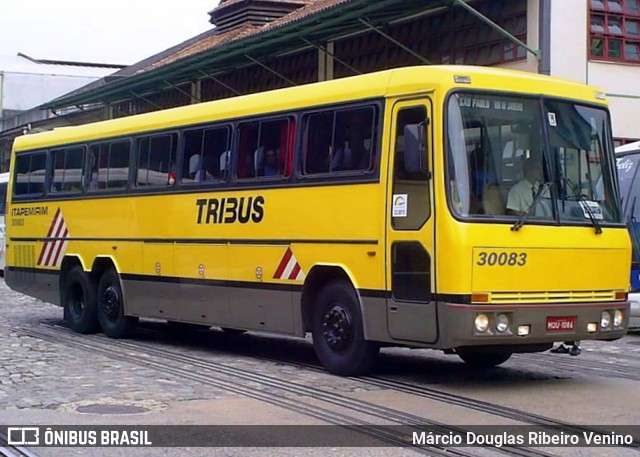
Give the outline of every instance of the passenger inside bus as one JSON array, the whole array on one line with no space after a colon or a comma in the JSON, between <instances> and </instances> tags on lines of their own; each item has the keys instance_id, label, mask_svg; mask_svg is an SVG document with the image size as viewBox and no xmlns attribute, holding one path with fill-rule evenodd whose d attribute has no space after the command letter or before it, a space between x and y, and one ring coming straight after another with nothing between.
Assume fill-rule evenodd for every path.
<instances>
[{"instance_id":1,"label":"passenger inside bus","mask_svg":"<svg viewBox=\"0 0 640 457\"><path fill-rule=\"evenodd\" d=\"M513 215L520 215L526 212L531 206L535 197L540 189L540 187L544 181L544 173L542 160L539 157L531 156L523 163L523 178L511 188L508 195L506 207L509 213ZM549 192L547 188L543 197L549 198Z\"/></svg>"},{"instance_id":2,"label":"passenger inside bus","mask_svg":"<svg viewBox=\"0 0 640 457\"><path fill-rule=\"evenodd\" d=\"M263 173L262 171L263 176L278 176L280 173L279 169L278 160L279 150L269 149L265 154L265 158L264 162Z\"/></svg>"},{"instance_id":3,"label":"passenger inside bus","mask_svg":"<svg viewBox=\"0 0 640 457\"><path fill-rule=\"evenodd\" d=\"M197 174L200 169L201 163L201 155L198 153L194 153L189 159L189 178L191 179L195 179Z\"/></svg>"}]
</instances>

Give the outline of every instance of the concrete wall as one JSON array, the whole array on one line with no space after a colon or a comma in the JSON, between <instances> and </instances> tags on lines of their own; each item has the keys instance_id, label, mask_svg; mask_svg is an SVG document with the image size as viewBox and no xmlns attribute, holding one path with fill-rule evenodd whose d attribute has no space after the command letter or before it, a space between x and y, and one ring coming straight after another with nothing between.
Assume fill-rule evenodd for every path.
<instances>
[{"instance_id":1,"label":"concrete wall","mask_svg":"<svg viewBox=\"0 0 640 457\"><path fill-rule=\"evenodd\" d=\"M640 138L640 66L629 64L628 65L602 62L589 62L587 66L589 84L603 88L607 94L610 104L610 108L612 116L614 137L636 139Z\"/></svg>"},{"instance_id":2,"label":"concrete wall","mask_svg":"<svg viewBox=\"0 0 640 457\"><path fill-rule=\"evenodd\" d=\"M588 6L588 0L564 0L560 1L551 1L551 74L554 76L582 83L587 83L588 36L589 19Z\"/></svg>"}]
</instances>

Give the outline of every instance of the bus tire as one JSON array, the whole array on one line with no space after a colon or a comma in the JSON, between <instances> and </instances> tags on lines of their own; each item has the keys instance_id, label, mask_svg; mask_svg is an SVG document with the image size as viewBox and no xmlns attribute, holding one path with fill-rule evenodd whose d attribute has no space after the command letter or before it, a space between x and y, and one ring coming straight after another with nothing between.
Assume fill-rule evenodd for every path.
<instances>
[{"instance_id":1,"label":"bus tire","mask_svg":"<svg viewBox=\"0 0 640 457\"><path fill-rule=\"evenodd\" d=\"M507 361L511 357L512 353L510 352L490 352L484 351L480 348L459 348L455 351L461 359L472 368L493 368Z\"/></svg>"},{"instance_id":2,"label":"bus tire","mask_svg":"<svg viewBox=\"0 0 640 457\"><path fill-rule=\"evenodd\" d=\"M126 316L124 313L124 304L121 284L118 273L112 269L107 269L101 277L98 287L98 296L97 300L98 304L98 319L103 332L107 336L113 338L125 338L132 335L137 325L138 321L138 317Z\"/></svg>"},{"instance_id":3,"label":"bus tire","mask_svg":"<svg viewBox=\"0 0 640 457\"><path fill-rule=\"evenodd\" d=\"M314 315L312 329L314 350L322 365L330 372L338 375L353 376L369 371L373 365L380 348L378 344L365 340L363 326L357 293L350 284L343 280L333 280L321 289L314 310Z\"/></svg>"},{"instance_id":4,"label":"bus tire","mask_svg":"<svg viewBox=\"0 0 640 457\"><path fill-rule=\"evenodd\" d=\"M99 324L97 316L96 290L95 285L78 264L70 269L64 277L63 284L61 291L61 301L64 311L64 317L72 330L78 333L85 334L96 333L99 329Z\"/></svg>"}]
</instances>

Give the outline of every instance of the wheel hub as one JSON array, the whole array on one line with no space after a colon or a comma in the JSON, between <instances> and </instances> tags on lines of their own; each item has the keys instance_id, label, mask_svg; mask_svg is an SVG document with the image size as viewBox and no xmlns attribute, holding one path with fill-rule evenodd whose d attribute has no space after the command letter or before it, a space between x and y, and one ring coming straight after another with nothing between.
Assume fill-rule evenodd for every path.
<instances>
[{"instance_id":1,"label":"wheel hub","mask_svg":"<svg viewBox=\"0 0 640 457\"><path fill-rule=\"evenodd\" d=\"M81 318L84 308L84 296L82 288L78 283L71 290L69 301L69 309L74 318Z\"/></svg>"},{"instance_id":2,"label":"wheel hub","mask_svg":"<svg viewBox=\"0 0 640 457\"><path fill-rule=\"evenodd\" d=\"M114 286L109 286L104 290L102 298L102 306L105 316L111 321L116 321L119 315L120 309L120 301L118 292Z\"/></svg>"},{"instance_id":3,"label":"wheel hub","mask_svg":"<svg viewBox=\"0 0 640 457\"><path fill-rule=\"evenodd\" d=\"M341 351L347 348L351 338L352 332L351 319L349 313L341 305L335 305L323 315L322 323L323 331L323 336L328 346L335 351Z\"/></svg>"}]
</instances>

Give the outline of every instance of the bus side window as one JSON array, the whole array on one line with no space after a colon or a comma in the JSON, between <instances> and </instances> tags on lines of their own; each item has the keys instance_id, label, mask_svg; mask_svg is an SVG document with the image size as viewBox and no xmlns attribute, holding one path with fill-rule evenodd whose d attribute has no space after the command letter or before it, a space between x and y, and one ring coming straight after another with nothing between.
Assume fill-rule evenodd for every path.
<instances>
[{"instance_id":1,"label":"bus side window","mask_svg":"<svg viewBox=\"0 0 640 457\"><path fill-rule=\"evenodd\" d=\"M289 119L264 120L240 125L240 134L237 175L239 179L269 177L288 176L288 171L285 165L289 163L291 154L291 136L293 132L293 122Z\"/></svg>"},{"instance_id":2,"label":"bus side window","mask_svg":"<svg viewBox=\"0 0 640 457\"><path fill-rule=\"evenodd\" d=\"M128 184L131 144L127 139L113 142L96 144L90 146L89 173L87 188L89 191L110 190L126 189Z\"/></svg>"},{"instance_id":3,"label":"bus side window","mask_svg":"<svg viewBox=\"0 0 640 457\"><path fill-rule=\"evenodd\" d=\"M70 192L78 192L82 191L82 177L84 170L84 162L85 152L84 147L76 147L74 148L61 149L52 151L52 168L50 174L50 186L49 193Z\"/></svg>"},{"instance_id":4,"label":"bus side window","mask_svg":"<svg viewBox=\"0 0 640 457\"><path fill-rule=\"evenodd\" d=\"M310 175L314 174L365 171L374 169L376 165L377 148L376 131L378 109L375 105L337 110L330 110L305 116L303 123L304 128L303 145L303 174Z\"/></svg>"},{"instance_id":5,"label":"bus side window","mask_svg":"<svg viewBox=\"0 0 640 457\"><path fill-rule=\"evenodd\" d=\"M332 171L349 170L367 170L372 168L372 159L374 145L375 107L364 107L360 108L338 111L336 115L336 130L334 137L332 164Z\"/></svg>"},{"instance_id":6,"label":"bus side window","mask_svg":"<svg viewBox=\"0 0 640 457\"><path fill-rule=\"evenodd\" d=\"M181 174L182 184L186 184L225 179L228 168L226 160L222 159L223 153L228 157L230 145L230 128L226 126L203 129L191 130L184 133L184 157Z\"/></svg>"},{"instance_id":7,"label":"bus side window","mask_svg":"<svg viewBox=\"0 0 640 457\"><path fill-rule=\"evenodd\" d=\"M24 154L20 154L16 156L15 176L14 183L13 195L17 196L24 195L41 195L44 190L44 183L46 164L46 154L43 150L42 152L37 152Z\"/></svg>"},{"instance_id":8,"label":"bus side window","mask_svg":"<svg viewBox=\"0 0 640 457\"><path fill-rule=\"evenodd\" d=\"M138 140L138 156L136 172L136 187L171 185L175 179L177 134L164 134L153 136L143 137Z\"/></svg>"},{"instance_id":9,"label":"bus side window","mask_svg":"<svg viewBox=\"0 0 640 457\"><path fill-rule=\"evenodd\" d=\"M303 147L303 155L304 159L303 170L303 174L316 174L329 172L329 164L331 157L332 145L332 140L334 125L333 112L325 112L321 113L316 113L306 116L304 123L305 135Z\"/></svg>"}]
</instances>

